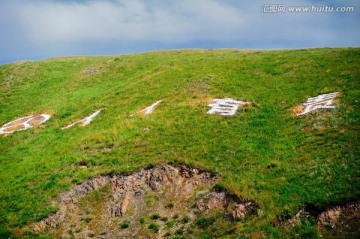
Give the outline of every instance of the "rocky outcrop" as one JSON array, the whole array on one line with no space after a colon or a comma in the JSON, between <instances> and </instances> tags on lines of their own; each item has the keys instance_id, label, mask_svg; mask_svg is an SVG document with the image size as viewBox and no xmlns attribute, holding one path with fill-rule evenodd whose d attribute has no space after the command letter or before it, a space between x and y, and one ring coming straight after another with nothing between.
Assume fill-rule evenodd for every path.
<instances>
[{"instance_id":1,"label":"rocky outcrop","mask_svg":"<svg viewBox=\"0 0 360 239\"><path fill-rule=\"evenodd\" d=\"M257 205L253 202L246 202L242 203L236 203L235 208L236 209L228 213L226 213L227 218L232 221L238 220L239 219L243 219L246 215L255 213L257 209Z\"/></svg>"},{"instance_id":2,"label":"rocky outcrop","mask_svg":"<svg viewBox=\"0 0 360 239\"><path fill-rule=\"evenodd\" d=\"M253 202L245 201L224 191L220 192L212 190L215 182L220 177L211 172L186 165L178 167L166 164L162 164L150 168L141 170L130 175L122 175L116 174L99 176L85 181L59 196L59 211L30 226L33 231L40 231L47 227L59 238L70 236L77 238L85 237L84 232L102 236L97 238L111 238L122 237L134 238L147 232L139 222L140 218L154 213L162 215L162 222L165 229L168 218L184 217L195 218L198 213L206 215L218 211L224 212L224 216L232 221L243 218L247 213L253 213L256 206ZM89 203L85 204L83 199L92 193L103 189L106 185L108 189L108 194L92 208ZM131 230L119 230L119 221L127 219L133 226ZM182 225L182 229L187 228Z\"/></svg>"},{"instance_id":3,"label":"rocky outcrop","mask_svg":"<svg viewBox=\"0 0 360 239\"><path fill-rule=\"evenodd\" d=\"M205 212L205 214L220 210L226 209L225 216L228 220L233 221L238 220L244 218L248 214L254 214L258 206L254 202L243 200L236 196L237 195L232 195L227 192L223 191L219 192L218 191L214 191L209 193L206 197L200 200L196 204L196 208L200 210L201 212Z\"/></svg>"},{"instance_id":4,"label":"rocky outcrop","mask_svg":"<svg viewBox=\"0 0 360 239\"><path fill-rule=\"evenodd\" d=\"M126 211L132 198L142 193L141 186L147 186L151 188L151 190L156 191L164 187L169 187L173 185L185 185L184 189L189 190L195 186L203 184L213 183L218 177L217 175L201 170L184 165L179 169L169 165L160 165L150 169L140 171L128 176L114 175L99 176L88 180L66 192L60 195L59 200L60 209L57 212L42 220L39 224L55 227L65 220L66 211L74 207L78 202L78 198L100 188L101 188L108 184L113 192L113 196L110 202L110 212L111 216L122 216Z\"/></svg>"},{"instance_id":5,"label":"rocky outcrop","mask_svg":"<svg viewBox=\"0 0 360 239\"><path fill-rule=\"evenodd\" d=\"M359 238L360 234L360 202L358 201L356 202L348 202L338 205L331 206L322 208L317 207L313 204L309 204L299 211L292 217L286 220L280 220L282 225L283 223L285 226L292 227L297 226L301 224L303 219L307 218L311 216L317 220L317 226L319 230L320 235L325 238Z\"/></svg>"},{"instance_id":6,"label":"rocky outcrop","mask_svg":"<svg viewBox=\"0 0 360 239\"><path fill-rule=\"evenodd\" d=\"M352 202L344 205L331 207L321 213L318 218L318 225L320 226L324 226L332 228L335 228L343 225L338 225L344 223L344 221L351 221L356 220L360 223L360 202Z\"/></svg>"}]
</instances>

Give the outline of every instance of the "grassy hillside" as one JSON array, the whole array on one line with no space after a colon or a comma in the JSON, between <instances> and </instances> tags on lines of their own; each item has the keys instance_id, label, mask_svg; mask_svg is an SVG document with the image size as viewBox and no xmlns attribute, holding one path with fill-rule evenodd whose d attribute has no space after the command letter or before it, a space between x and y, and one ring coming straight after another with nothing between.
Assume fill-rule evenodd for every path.
<instances>
[{"instance_id":1,"label":"grassy hillside","mask_svg":"<svg viewBox=\"0 0 360 239\"><path fill-rule=\"evenodd\" d=\"M230 238L240 237L292 238L317 237L316 222L310 219L295 227L289 228L278 223L279 218L292 216L306 204L312 204L319 208L360 198L359 168L360 148L360 49L308 49L304 50L262 51L215 50L190 50L154 52L113 57L83 57L50 59L42 61L17 63L0 66L0 126L17 118L34 113L49 113L53 117L41 126L0 138L0 228L2 235L16 234L17 229L43 218L57 210L56 202L58 195L89 178L108 172L130 172L151 164L163 162L181 162L212 170L221 175L221 185L240 196L253 200L260 206L256 217L239 222L236 230ZM290 110L310 97L336 91L340 92L337 108L300 117L293 116ZM209 99L227 97L251 102L251 107L241 110L233 118L207 114ZM60 130L66 125L87 116L100 108L104 109L89 126ZM163 98L163 100L151 115L145 116L138 111ZM216 238L209 231L198 238Z\"/></svg>"}]
</instances>

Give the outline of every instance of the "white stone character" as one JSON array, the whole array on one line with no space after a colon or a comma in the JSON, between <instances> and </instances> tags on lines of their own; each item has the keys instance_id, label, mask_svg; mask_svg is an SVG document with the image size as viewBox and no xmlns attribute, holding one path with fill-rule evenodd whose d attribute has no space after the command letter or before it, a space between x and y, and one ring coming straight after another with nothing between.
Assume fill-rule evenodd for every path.
<instances>
[{"instance_id":1,"label":"white stone character","mask_svg":"<svg viewBox=\"0 0 360 239\"><path fill-rule=\"evenodd\" d=\"M84 118L75 122L64 127L61 129L67 129L77 124L82 123L82 126L86 126L86 125L90 124L90 122L103 110L101 109L99 110L98 110L92 114L87 117Z\"/></svg>"},{"instance_id":2,"label":"white stone character","mask_svg":"<svg viewBox=\"0 0 360 239\"><path fill-rule=\"evenodd\" d=\"M212 108L206 113L211 114L219 114L225 116L230 116L235 115L239 107L244 105L248 103L247 102L239 101L229 98L224 98L226 99L214 99L212 104L207 105Z\"/></svg>"},{"instance_id":3,"label":"white stone character","mask_svg":"<svg viewBox=\"0 0 360 239\"><path fill-rule=\"evenodd\" d=\"M51 115L47 114L39 114L37 115L31 115L17 119L4 125L0 128L0 134L8 134L12 133L16 131L20 131L25 130L34 126L41 124L45 122L51 118Z\"/></svg>"},{"instance_id":4,"label":"white stone character","mask_svg":"<svg viewBox=\"0 0 360 239\"><path fill-rule=\"evenodd\" d=\"M327 109L334 108L337 106L333 105L333 101L338 94L338 92L332 92L334 93L324 94L320 95L316 97L308 98L308 100L304 103L302 104L304 107L303 111L295 115L297 115L298 116L307 114L318 109Z\"/></svg>"},{"instance_id":5,"label":"white stone character","mask_svg":"<svg viewBox=\"0 0 360 239\"><path fill-rule=\"evenodd\" d=\"M164 100L160 100L154 103L148 107L140 111L143 112L144 112L145 115L151 114L157 105L163 101Z\"/></svg>"}]
</instances>

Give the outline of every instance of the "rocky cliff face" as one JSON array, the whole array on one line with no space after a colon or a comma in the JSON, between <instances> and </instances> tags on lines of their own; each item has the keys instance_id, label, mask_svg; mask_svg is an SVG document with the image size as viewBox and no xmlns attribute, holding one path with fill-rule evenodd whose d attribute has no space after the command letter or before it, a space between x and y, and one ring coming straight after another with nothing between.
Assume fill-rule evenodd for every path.
<instances>
[{"instance_id":1,"label":"rocky cliff face","mask_svg":"<svg viewBox=\"0 0 360 239\"><path fill-rule=\"evenodd\" d=\"M127 176L121 175L109 175L99 176L88 180L59 196L59 210L54 214L31 226L32 230L38 232L49 226L49 232L57 238L158 238L169 237L176 232L180 231L191 233L190 226L199 215L208 215L216 213L222 213L224 217L231 221L243 218L246 214L256 212L256 205L252 202L247 202L234 195L231 195L224 191L213 191L213 185L220 176L207 171L185 165L179 167L163 164L149 169L144 169Z\"/></svg>"}]
</instances>

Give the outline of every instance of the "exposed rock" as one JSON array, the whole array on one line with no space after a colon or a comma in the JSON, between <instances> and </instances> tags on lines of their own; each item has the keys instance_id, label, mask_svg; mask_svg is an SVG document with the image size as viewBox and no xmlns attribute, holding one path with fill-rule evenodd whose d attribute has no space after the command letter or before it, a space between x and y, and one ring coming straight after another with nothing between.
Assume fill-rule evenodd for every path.
<instances>
[{"instance_id":1,"label":"exposed rock","mask_svg":"<svg viewBox=\"0 0 360 239\"><path fill-rule=\"evenodd\" d=\"M248 214L254 214L258 206L253 202L242 200L235 195L232 195L226 192L222 191L223 192L210 192L204 199L200 200L196 203L196 207L199 211L203 211L207 214L216 211L225 209L225 216L228 220L233 221L244 218Z\"/></svg>"},{"instance_id":2,"label":"exposed rock","mask_svg":"<svg viewBox=\"0 0 360 239\"><path fill-rule=\"evenodd\" d=\"M340 221L349 220L360 220L360 202L356 202L354 203L349 203L345 204L345 205L332 207L321 213L318 218L318 224L321 226L325 226L333 228L335 228L342 222Z\"/></svg>"},{"instance_id":3,"label":"exposed rock","mask_svg":"<svg viewBox=\"0 0 360 239\"><path fill-rule=\"evenodd\" d=\"M236 206L235 210L226 214L227 218L232 221L238 220L239 219L243 219L246 215L251 214L252 214L256 211L257 205L256 205L252 202L246 202L244 203L236 204Z\"/></svg>"},{"instance_id":4,"label":"exposed rock","mask_svg":"<svg viewBox=\"0 0 360 239\"><path fill-rule=\"evenodd\" d=\"M301 224L302 219L306 218L311 216L317 219L317 224L320 234L325 238L360 238L360 201L357 202L352 202L346 203L342 205L332 206L326 209L317 207L311 204L307 205L307 206L296 213L296 215L289 219L282 222L286 226L296 226Z\"/></svg>"},{"instance_id":5,"label":"exposed rock","mask_svg":"<svg viewBox=\"0 0 360 239\"><path fill-rule=\"evenodd\" d=\"M200 210L201 211L208 212L214 209L218 209L223 207L224 205L227 206L229 205L228 199L225 192L211 192L207 197L202 200L201 200L196 204L196 208Z\"/></svg>"},{"instance_id":6,"label":"exposed rock","mask_svg":"<svg viewBox=\"0 0 360 239\"><path fill-rule=\"evenodd\" d=\"M338 221L342 211L342 208L340 207L337 207L330 209L322 213L319 218L319 223L323 225L330 226L333 228L337 225L336 224Z\"/></svg>"},{"instance_id":7,"label":"exposed rock","mask_svg":"<svg viewBox=\"0 0 360 239\"><path fill-rule=\"evenodd\" d=\"M230 220L242 219L246 214L251 213L256 206L253 202L247 202L225 192L212 192L213 183L219 178L216 174L200 169L184 165L177 167L165 164L161 164L151 168L141 170L130 175L102 175L85 181L59 196L59 210L46 218L32 225L31 229L37 232L42 231L45 227L49 227L49 232L60 238L72 237L79 238L86 238L88 233L94 234L94 238L140 238L139 235L146 235L151 232L139 223L140 219L155 213L161 215L164 221L156 221L165 228L168 218L181 217L187 216L192 221L198 213L207 214L219 211L224 212L224 216ZM122 230L119 224L124 220L130 222L128 230ZM171 230L175 231L181 227L184 231L190 224L174 226ZM151 238L160 238L165 232L160 228L158 235ZM95 200L91 199L91 195L96 195ZM166 207L170 202L172 207Z\"/></svg>"},{"instance_id":8,"label":"exposed rock","mask_svg":"<svg viewBox=\"0 0 360 239\"><path fill-rule=\"evenodd\" d=\"M130 202L131 196L128 194L126 194L123 200L120 205L120 211L121 215L125 214L128 208Z\"/></svg>"},{"instance_id":9,"label":"exposed rock","mask_svg":"<svg viewBox=\"0 0 360 239\"><path fill-rule=\"evenodd\" d=\"M301 222L301 218L307 217L311 214L304 209L301 209L301 210L297 212L295 216L289 219L287 223L289 224L287 225L294 226L299 225Z\"/></svg>"}]
</instances>

